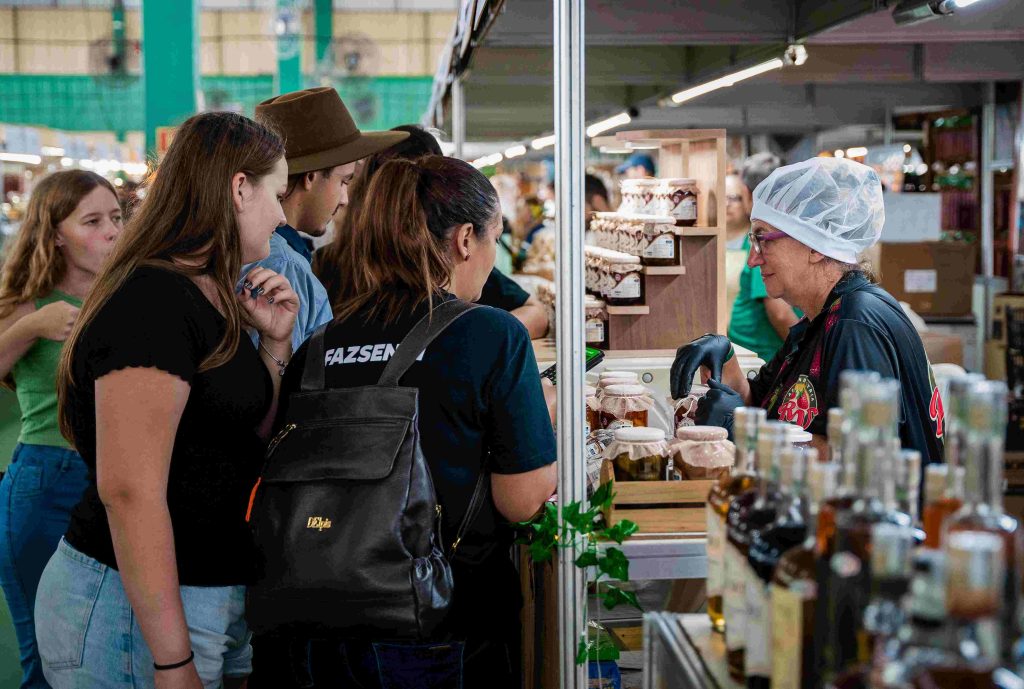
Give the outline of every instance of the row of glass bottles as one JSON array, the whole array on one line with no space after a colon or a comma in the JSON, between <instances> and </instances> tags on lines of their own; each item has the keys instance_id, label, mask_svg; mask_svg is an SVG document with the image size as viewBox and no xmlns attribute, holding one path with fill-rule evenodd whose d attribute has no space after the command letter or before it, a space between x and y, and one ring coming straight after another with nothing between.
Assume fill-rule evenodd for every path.
<instances>
[{"instance_id":1,"label":"row of glass bottles","mask_svg":"<svg viewBox=\"0 0 1024 689\"><path fill-rule=\"evenodd\" d=\"M1020 528L1002 509L1002 468L1007 398L1005 385L968 377L952 382L945 433L947 464L927 468L925 508L918 524L920 454L899 449L899 384L871 374L847 372L841 377L841 409L829 410L829 462L819 463L816 451L787 446L784 425L766 421L762 409L742 408L734 416L738 472L716 484L708 498L709 616L716 631L724 632L731 677L752 687L799 688L911 687L922 671L935 686L973 686L967 675L985 677L998 664L1012 663L1013 642L1021 636L1017 616L1020 591ZM913 641L933 628L935 648Z\"/></svg>"}]
</instances>

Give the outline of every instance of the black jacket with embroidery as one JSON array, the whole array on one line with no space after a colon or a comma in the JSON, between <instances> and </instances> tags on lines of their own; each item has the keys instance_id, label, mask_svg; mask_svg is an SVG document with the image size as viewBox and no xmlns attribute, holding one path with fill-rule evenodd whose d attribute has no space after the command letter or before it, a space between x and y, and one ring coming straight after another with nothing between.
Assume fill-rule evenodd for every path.
<instances>
[{"instance_id":1,"label":"black jacket with embroidery","mask_svg":"<svg viewBox=\"0 0 1024 689\"><path fill-rule=\"evenodd\" d=\"M857 270L844 277L831 292L821 313L812 320L804 318L793 327L778 354L750 380L752 404L767 409L769 418L794 423L815 434L826 435L828 409L839 405L839 374L845 370L870 370L901 382L900 435L904 448L919 450L925 464L943 460L943 413L941 401L921 339L896 300Z\"/></svg>"}]
</instances>

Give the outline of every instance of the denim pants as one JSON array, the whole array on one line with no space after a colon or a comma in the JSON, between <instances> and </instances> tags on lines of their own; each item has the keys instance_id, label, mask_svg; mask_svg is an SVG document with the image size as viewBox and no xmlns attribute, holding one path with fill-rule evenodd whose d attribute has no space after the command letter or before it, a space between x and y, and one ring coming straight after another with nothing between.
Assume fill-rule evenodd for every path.
<instances>
[{"instance_id":1,"label":"denim pants","mask_svg":"<svg viewBox=\"0 0 1024 689\"><path fill-rule=\"evenodd\" d=\"M118 572L75 549L62 539L40 580L36 609L36 625L41 660L46 678L54 689L142 689L154 686L153 658L128 601ZM251 637L244 619L245 586L200 587L180 586L180 592L194 657L194 665L205 688L221 688L224 678L243 677L251 673L252 662Z\"/></svg>"},{"instance_id":2,"label":"denim pants","mask_svg":"<svg viewBox=\"0 0 1024 689\"><path fill-rule=\"evenodd\" d=\"M15 449L10 467L0 483L0 580L14 624L18 641L23 678L20 686L24 689L39 689L48 687L41 669L36 643L33 609L38 583L43 570L68 527L71 511L79 501L87 485L87 466L75 451L51 446L19 444Z\"/></svg>"}]
</instances>

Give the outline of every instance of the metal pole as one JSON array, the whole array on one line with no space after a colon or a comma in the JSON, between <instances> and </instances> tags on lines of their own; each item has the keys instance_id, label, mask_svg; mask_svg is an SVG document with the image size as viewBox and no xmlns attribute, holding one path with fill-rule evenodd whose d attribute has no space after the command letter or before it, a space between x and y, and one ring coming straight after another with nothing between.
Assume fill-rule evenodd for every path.
<instances>
[{"instance_id":1,"label":"metal pole","mask_svg":"<svg viewBox=\"0 0 1024 689\"><path fill-rule=\"evenodd\" d=\"M984 308L983 317L985 340L991 339L992 335L991 311L993 298L994 254L994 173L993 165L995 138L995 83L989 82L985 88L985 101L983 107L981 125L981 262L984 288Z\"/></svg>"},{"instance_id":2,"label":"metal pole","mask_svg":"<svg viewBox=\"0 0 1024 689\"><path fill-rule=\"evenodd\" d=\"M464 155L465 133L465 106L463 84L461 75L456 75L453 80L451 88L452 120L452 138L454 145L454 157L462 159Z\"/></svg>"},{"instance_id":3,"label":"metal pole","mask_svg":"<svg viewBox=\"0 0 1024 689\"><path fill-rule=\"evenodd\" d=\"M584 162L584 4L583 0L556 0L554 15L554 80L556 184L558 243L556 347L558 372L558 505L560 513L571 501L585 500L583 399L584 369L583 282ZM584 572L573 564L578 555L575 548L566 548L559 551L559 594L558 601L562 689L583 689L587 683L586 665L578 666L575 659L580 638L584 631L584 612L586 608L586 584Z\"/></svg>"}]
</instances>

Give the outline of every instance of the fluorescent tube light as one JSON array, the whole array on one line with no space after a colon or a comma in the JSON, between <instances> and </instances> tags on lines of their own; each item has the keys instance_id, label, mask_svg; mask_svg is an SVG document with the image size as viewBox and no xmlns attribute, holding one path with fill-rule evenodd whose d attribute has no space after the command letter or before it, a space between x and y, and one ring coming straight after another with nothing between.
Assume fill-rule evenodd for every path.
<instances>
[{"instance_id":1,"label":"fluorescent tube light","mask_svg":"<svg viewBox=\"0 0 1024 689\"><path fill-rule=\"evenodd\" d=\"M499 163L504 159L502 153L498 152L496 153L478 158L470 163L475 167L479 169L495 165Z\"/></svg>"},{"instance_id":2,"label":"fluorescent tube light","mask_svg":"<svg viewBox=\"0 0 1024 689\"><path fill-rule=\"evenodd\" d=\"M65 156L65 149L60 147L42 146L40 150L41 150L42 155L49 156Z\"/></svg>"},{"instance_id":3,"label":"fluorescent tube light","mask_svg":"<svg viewBox=\"0 0 1024 689\"><path fill-rule=\"evenodd\" d=\"M868 149L865 147L853 147L846 149L846 157L850 158L863 157L867 155Z\"/></svg>"},{"instance_id":4,"label":"fluorescent tube light","mask_svg":"<svg viewBox=\"0 0 1024 689\"><path fill-rule=\"evenodd\" d=\"M556 138L553 134L535 139L531 143L531 147L535 150L541 150L545 148L553 146L556 142Z\"/></svg>"},{"instance_id":5,"label":"fluorescent tube light","mask_svg":"<svg viewBox=\"0 0 1024 689\"><path fill-rule=\"evenodd\" d=\"M766 62L736 72L679 92L671 96L671 101L677 105L697 97L725 87L731 86L740 81L783 67L785 62L780 58L775 58Z\"/></svg>"},{"instance_id":6,"label":"fluorescent tube light","mask_svg":"<svg viewBox=\"0 0 1024 689\"><path fill-rule=\"evenodd\" d=\"M628 113L624 112L614 116L597 122L586 128L586 135L591 138L599 135L604 132L619 126L627 124L632 120Z\"/></svg>"},{"instance_id":7,"label":"fluorescent tube light","mask_svg":"<svg viewBox=\"0 0 1024 689\"><path fill-rule=\"evenodd\" d=\"M0 153L0 161L16 163L23 163L31 165L39 165L41 162L41 156L29 154L5 153Z\"/></svg>"},{"instance_id":8,"label":"fluorescent tube light","mask_svg":"<svg viewBox=\"0 0 1024 689\"><path fill-rule=\"evenodd\" d=\"M524 145L518 145L508 148L504 153L504 157L507 159L518 157L526 154L527 150Z\"/></svg>"}]
</instances>

